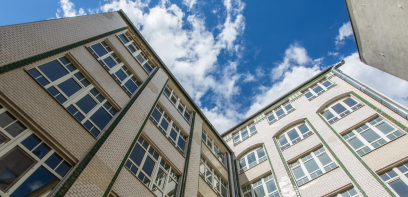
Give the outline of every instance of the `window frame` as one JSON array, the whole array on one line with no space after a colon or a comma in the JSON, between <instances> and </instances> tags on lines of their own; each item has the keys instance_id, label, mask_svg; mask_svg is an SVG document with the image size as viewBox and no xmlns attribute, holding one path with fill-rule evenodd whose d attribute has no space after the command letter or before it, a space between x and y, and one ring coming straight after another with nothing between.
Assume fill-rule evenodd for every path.
<instances>
[{"instance_id":1,"label":"window frame","mask_svg":"<svg viewBox=\"0 0 408 197\"><path fill-rule=\"evenodd\" d=\"M169 100L177 110L187 122L189 124L191 124L192 111L188 110L186 105L182 103L181 99L180 98L171 87L167 84L163 92L163 93L167 99L168 98ZM180 110L180 106L182 109L184 110ZM173 101L173 97L174 99L176 101ZM187 117L188 115L188 119Z\"/></svg>"},{"instance_id":2,"label":"window frame","mask_svg":"<svg viewBox=\"0 0 408 197\"><path fill-rule=\"evenodd\" d=\"M316 150L309 152L307 155L297 159L297 160L289 164L289 167L291 170L292 175L296 182L296 183L299 187L306 184L306 183L310 182L319 177L339 167L334 158L326 149L325 147L321 147ZM314 160L318 167L318 169L312 172L309 172L305 165L306 162L312 161L312 159ZM325 165L323 165L319 158L319 156L325 155L323 154L327 154L331 160L331 162ZM300 167L302 170L304 175L298 179L295 175L294 170ZM316 174L316 176L312 178L312 174ZM319 171L321 171L320 173L319 175ZM327 168L329 169L324 169Z\"/></svg>"},{"instance_id":3,"label":"window frame","mask_svg":"<svg viewBox=\"0 0 408 197\"><path fill-rule=\"evenodd\" d=\"M399 138L402 136L406 135L406 132L401 131L399 127L395 126L384 118L378 115L377 117L373 118L369 121L367 121L357 127L346 133L342 134L342 137L348 144L360 157L365 155ZM361 134L368 131L370 129L381 137L370 143ZM376 127L384 123L395 129L385 134L379 129ZM349 141L354 140L352 139L357 139L364 145L356 149L355 149ZM392 136L395 138L391 139L387 136ZM381 144L381 140L386 141ZM375 143L378 143L379 145L374 146ZM362 128L365 126L367 128ZM366 149L369 148L370 150Z\"/></svg>"},{"instance_id":4,"label":"window frame","mask_svg":"<svg viewBox=\"0 0 408 197\"><path fill-rule=\"evenodd\" d=\"M270 174L251 184L243 188L242 187L243 195L245 197L255 197L255 189L260 188L258 187L263 187L264 193L265 191L265 196L270 197L279 197L280 195L278 187L276 183L276 181L275 177L271 174ZM269 192L268 189L267 184L273 181L274 182L276 190Z\"/></svg>"},{"instance_id":5,"label":"window frame","mask_svg":"<svg viewBox=\"0 0 408 197\"><path fill-rule=\"evenodd\" d=\"M299 123L294 126L291 127L277 137L277 142L278 140L281 150L282 151L283 151L292 146L296 144L310 136L314 134L313 130L311 128L306 121L301 123ZM294 130L295 130L299 137L297 139L299 138L299 140L295 142L293 142L290 138L288 133ZM304 125L309 129L304 135L299 128ZM287 142L287 143L282 145L280 140L284 135ZM287 146L288 145L290 146Z\"/></svg>"},{"instance_id":6,"label":"window frame","mask_svg":"<svg viewBox=\"0 0 408 197\"><path fill-rule=\"evenodd\" d=\"M345 97L334 102L327 107L320 113L325 120L330 124L332 124L336 122L355 111L363 107L365 105L360 100L351 95L346 97ZM337 105L338 104L339 104L345 108L346 108L346 111L344 111L339 114L334 110L331 108ZM357 103L351 107L347 105L344 101L350 99L351 99L355 101ZM324 113L328 112L329 110L330 112L333 116L332 118L328 119L323 115Z\"/></svg>"},{"instance_id":7,"label":"window frame","mask_svg":"<svg viewBox=\"0 0 408 197\"><path fill-rule=\"evenodd\" d=\"M267 157L266 152L263 146L262 147L254 149L242 156L236 161L238 161L237 166L238 164L237 168L239 173L237 174L241 174L250 169L267 160ZM248 162L248 156L253 153L254 153L255 157L255 161L254 161L251 163ZM265 155L261 157L259 157L258 152L258 150L261 150L262 148ZM245 162L245 166L241 167L241 162L244 158Z\"/></svg>"},{"instance_id":8,"label":"window frame","mask_svg":"<svg viewBox=\"0 0 408 197\"><path fill-rule=\"evenodd\" d=\"M303 95L310 101L314 99L330 89L336 85L336 84L331 81L325 77L325 78L321 80L315 84L306 89L307 90L302 91L302 95ZM315 87L321 87L322 89L321 91L316 93L314 90ZM327 82L328 82L332 83L327 87L324 85L323 84ZM309 97L305 96L309 93L313 94L310 96L312 97Z\"/></svg>"},{"instance_id":9,"label":"window frame","mask_svg":"<svg viewBox=\"0 0 408 197\"><path fill-rule=\"evenodd\" d=\"M210 187L214 190L217 195L223 197L227 197L228 195L228 182L224 180L220 174L216 171L214 170L216 169L202 154L200 157L199 174ZM209 170L211 174L211 180L209 180L206 174ZM217 179L219 181L218 188L219 189L216 188L217 186L215 181L213 180ZM224 188L226 192L224 193L227 195L222 195L222 189ZM201 168L205 167L204 168L204 169ZM218 179L216 178L217 176L218 178ZM204 172L201 171L203 170Z\"/></svg>"},{"instance_id":10,"label":"window frame","mask_svg":"<svg viewBox=\"0 0 408 197\"><path fill-rule=\"evenodd\" d=\"M256 129L256 124L254 123L253 123L249 125L244 127L244 128L237 132L233 134L232 133L232 137L234 145L235 146L239 144L252 136L258 133L257 129ZM244 133L247 132L247 136L243 137L242 136L243 132ZM237 137L239 137L239 140L237 140ZM251 132L251 129L253 130ZM252 129L253 128L255 128L255 129Z\"/></svg>"},{"instance_id":11,"label":"window frame","mask_svg":"<svg viewBox=\"0 0 408 197\"><path fill-rule=\"evenodd\" d=\"M408 169L408 164L405 160L405 163L392 167L392 169L385 172L378 176L381 178L381 179L395 195L399 196L397 192L389 184L395 181L400 180L407 185L407 189L408 187L408 170L404 172L401 171L400 168L404 169L402 168ZM393 175L389 173L392 172L393 172L397 175L395 176L391 176ZM389 178L386 180L384 180L384 178Z\"/></svg>"},{"instance_id":12,"label":"window frame","mask_svg":"<svg viewBox=\"0 0 408 197\"><path fill-rule=\"evenodd\" d=\"M288 102L285 102L281 105L278 106L269 112L264 114L269 124L270 125L279 120L283 118L287 115L296 110L296 109L290 101L286 101ZM282 108L283 112L284 113L279 116L278 117L277 112L281 110ZM291 107L293 107L288 110L285 108L290 105ZM270 116L271 118L273 115L274 119L270 120Z\"/></svg>"},{"instance_id":13,"label":"window frame","mask_svg":"<svg viewBox=\"0 0 408 197\"><path fill-rule=\"evenodd\" d=\"M227 168L227 163L226 158L227 152L223 153L221 150L210 137L204 129L202 129L202 138L201 138L203 142L211 151L218 160L222 163L225 168ZM211 147L206 143L210 143L212 144Z\"/></svg>"},{"instance_id":14,"label":"window frame","mask_svg":"<svg viewBox=\"0 0 408 197\"><path fill-rule=\"evenodd\" d=\"M354 188L347 189L346 191L340 192L334 196L332 197L343 197L343 194L348 193L349 196L352 197L360 197L360 193L353 187ZM352 192L353 191L353 189L356 194L353 195L348 192Z\"/></svg>"}]
</instances>

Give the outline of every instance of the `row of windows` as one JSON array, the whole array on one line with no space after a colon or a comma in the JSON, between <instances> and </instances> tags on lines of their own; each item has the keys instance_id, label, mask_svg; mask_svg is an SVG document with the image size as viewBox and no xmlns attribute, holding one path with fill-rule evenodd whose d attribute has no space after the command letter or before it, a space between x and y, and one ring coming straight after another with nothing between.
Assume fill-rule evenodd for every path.
<instances>
[{"instance_id":1,"label":"row of windows","mask_svg":"<svg viewBox=\"0 0 408 197\"><path fill-rule=\"evenodd\" d=\"M110 48L105 41L93 45L87 48L103 67L107 71L129 96L131 96L141 84L129 69L127 65L125 65L122 61Z\"/></svg>"},{"instance_id":2,"label":"row of windows","mask_svg":"<svg viewBox=\"0 0 408 197\"><path fill-rule=\"evenodd\" d=\"M184 155L186 141L187 139L187 134L186 136L175 123L159 105L156 105L150 117L150 118L153 122L159 129L182 154Z\"/></svg>"},{"instance_id":3,"label":"row of windows","mask_svg":"<svg viewBox=\"0 0 408 197\"><path fill-rule=\"evenodd\" d=\"M248 138L253 135L257 133L257 131L255 125L256 124L251 124L240 131L234 134L233 137L234 145L236 145L240 143Z\"/></svg>"},{"instance_id":4,"label":"row of windows","mask_svg":"<svg viewBox=\"0 0 408 197\"><path fill-rule=\"evenodd\" d=\"M191 115L192 117L192 112L191 112L187 109L185 104L183 104L181 100L169 86L168 84L164 90L164 96L165 94L167 98L168 97L171 102L178 110L183 116L187 121L188 122L190 123Z\"/></svg>"},{"instance_id":5,"label":"row of windows","mask_svg":"<svg viewBox=\"0 0 408 197\"><path fill-rule=\"evenodd\" d=\"M269 113L266 115L268 120L269 124L271 124L282 118L288 114L294 111L295 109L290 102L287 102L273 110Z\"/></svg>"},{"instance_id":6,"label":"row of windows","mask_svg":"<svg viewBox=\"0 0 408 197\"><path fill-rule=\"evenodd\" d=\"M281 150L284 150L297 143L309 136L313 134L312 130L309 127L306 123L303 123L290 129L286 132L281 135L278 140L279 141Z\"/></svg>"},{"instance_id":7,"label":"row of windows","mask_svg":"<svg viewBox=\"0 0 408 197\"><path fill-rule=\"evenodd\" d=\"M325 110L322 113L323 117L331 124L335 122L354 111L362 107L364 105L361 103L356 99L352 97L346 97L348 98L342 99L332 104Z\"/></svg>"},{"instance_id":8,"label":"row of windows","mask_svg":"<svg viewBox=\"0 0 408 197\"><path fill-rule=\"evenodd\" d=\"M279 197L279 193L277 187L275 183L275 180L272 174L271 174L252 184L244 188L243 187L243 191L244 197L266 197L264 196L271 197Z\"/></svg>"},{"instance_id":9,"label":"row of windows","mask_svg":"<svg viewBox=\"0 0 408 197\"><path fill-rule=\"evenodd\" d=\"M15 197L36 195L34 196L47 196L51 191L68 172L73 166L66 161L48 145L23 124L5 108L0 105L0 193L1 196L8 196Z\"/></svg>"},{"instance_id":10,"label":"row of windows","mask_svg":"<svg viewBox=\"0 0 408 197\"><path fill-rule=\"evenodd\" d=\"M204 130L202 130L202 140L213 153L217 158L224 166L225 167L227 167L226 155L227 155L226 153L222 153L220 149L218 147Z\"/></svg>"},{"instance_id":11,"label":"row of windows","mask_svg":"<svg viewBox=\"0 0 408 197\"><path fill-rule=\"evenodd\" d=\"M97 137L104 128L115 115L117 111L99 92L71 62L66 57L62 57L55 60L28 70L28 73L40 84L65 108L94 136Z\"/></svg>"},{"instance_id":12,"label":"row of windows","mask_svg":"<svg viewBox=\"0 0 408 197\"><path fill-rule=\"evenodd\" d=\"M213 167L212 168L210 164L208 161L207 162L203 156L201 156L200 163L200 174L210 187L214 189L216 193L220 196L225 197L227 196L227 182L224 181L219 174L215 171Z\"/></svg>"},{"instance_id":13,"label":"row of windows","mask_svg":"<svg viewBox=\"0 0 408 197\"><path fill-rule=\"evenodd\" d=\"M154 66L151 62L141 50L140 48L127 32L126 33L118 35L118 36L121 41L126 47L129 51L137 60L140 64L146 71L149 74L153 71L155 67Z\"/></svg>"},{"instance_id":14,"label":"row of windows","mask_svg":"<svg viewBox=\"0 0 408 197\"><path fill-rule=\"evenodd\" d=\"M313 86L309 88L302 93L309 101L312 100L326 91L334 86L334 83L325 78L326 79L324 79L317 83Z\"/></svg>"},{"instance_id":15,"label":"row of windows","mask_svg":"<svg viewBox=\"0 0 408 197\"><path fill-rule=\"evenodd\" d=\"M267 159L267 157L263 148L263 147L256 150L252 151L248 153L240 159L239 164L239 173L242 173L248 170Z\"/></svg>"},{"instance_id":16,"label":"row of windows","mask_svg":"<svg viewBox=\"0 0 408 197\"><path fill-rule=\"evenodd\" d=\"M179 175L176 174L171 166L157 153L152 146L143 139L143 137L139 137L139 138L130 155L125 165L128 170L132 173L144 184L150 189L159 197L175 197L179 179Z\"/></svg>"}]
</instances>

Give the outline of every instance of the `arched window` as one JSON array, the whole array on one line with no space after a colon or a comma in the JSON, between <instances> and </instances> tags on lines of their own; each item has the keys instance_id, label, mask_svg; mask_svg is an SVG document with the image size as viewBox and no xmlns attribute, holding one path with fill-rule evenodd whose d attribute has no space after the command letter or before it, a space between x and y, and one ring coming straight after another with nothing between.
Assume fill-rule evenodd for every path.
<instances>
[{"instance_id":1,"label":"arched window","mask_svg":"<svg viewBox=\"0 0 408 197\"><path fill-rule=\"evenodd\" d=\"M287 102L273 110L267 114L266 115L268 118L268 123L271 124L284 117L288 114L294 111L295 109L289 101Z\"/></svg>"},{"instance_id":2,"label":"arched window","mask_svg":"<svg viewBox=\"0 0 408 197\"><path fill-rule=\"evenodd\" d=\"M301 123L289 129L282 134L280 136L278 140L279 141L281 150L284 150L297 143L307 137L313 134L312 130L309 127L306 123Z\"/></svg>"},{"instance_id":3,"label":"arched window","mask_svg":"<svg viewBox=\"0 0 408 197\"><path fill-rule=\"evenodd\" d=\"M332 104L328 107L321 113L326 120L331 124L337 121L343 117L356 110L362 107L364 105L361 103L355 98L351 97L344 98Z\"/></svg>"},{"instance_id":4,"label":"arched window","mask_svg":"<svg viewBox=\"0 0 408 197\"><path fill-rule=\"evenodd\" d=\"M248 153L242 157L241 158L239 161L239 173L242 173L250 169L260 163L266 160L266 155L264 150L263 147L262 147Z\"/></svg>"},{"instance_id":5,"label":"arched window","mask_svg":"<svg viewBox=\"0 0 408 197\"><path fill-rule=\"evenodd\" d=\"M261 197L265 196L272 197L279 197L279 193L276 185L275 182L273 175L271 174L252 184L244 188L243 189L244 197Z\"/></svg>"},{"instance_id":6,"label":"arched window","mask_svg":"<svg viewBox=\"0 0 408 197\"><path fill-rule=\"evenodd\" d=\"M257 133L256 127L254 123L246 127L240 131L234 134L233 135L234 145L236 145L240 143L248 138L253 135Z\"/></svg>"}]
</instances>

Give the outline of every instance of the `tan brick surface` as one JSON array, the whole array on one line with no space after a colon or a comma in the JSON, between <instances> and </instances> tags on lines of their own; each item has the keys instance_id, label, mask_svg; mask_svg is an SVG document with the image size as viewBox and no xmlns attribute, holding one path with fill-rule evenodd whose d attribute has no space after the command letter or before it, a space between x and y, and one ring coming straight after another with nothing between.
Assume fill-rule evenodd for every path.
<instances>
[{"instance_id":1,"label":"tan brick surface","mask_svg":"<svg viewBox=\"0 0 408 197\"><path fill-rule=\"evenodd\" d=\"M165 108L165 111L169 114L173 121L175 121L177 126L178 126L183 130L185 134L189 135L190 127L190 126L185 119L178 110L169 100L163 93L160 97L160 105Z\"/></svg>"},{"instance_id":2,"label":"tan brick surface","mask_svg":"<svg viewBox=\"0 0 408 197\"><path fill-rule=\"evenodd\" d=\"M210 188L210 187L200 175L199 180L199 186L198 191L202 196L207 197L218 197L218 196L212 188Z\"/></svg>"},{"instance_id":3,"label":"tan brick surface","mask_svg":"<svg viewBox=\"0 0 408 197\"><path fill-rule=\"evenodd\" d=\"M201 152L204 157L205 155L206 160L211 163L211 164L214 168L222 176L224 180L228 180L228 174L227 170L215 156L211 150L202 142L201 148L202 148Z\"/></svg>"},{"instance_id":4,"label":"tan brick surface","mask_svg":"<svg viewBox=\"0 0 408 197\"><path fill-rule=\"evenodd\" d=\"M249 183L250 182L252 183L258 179L263 177L263 176L271 173L271 169L268 160L266 160L264 161L250 169L245 172L238 175L240 184L243 185L245 185Z\"/></svg>"},{"instance_id":5,"label":"tan brick surface","mask_svg":"<svg viewBox=\"0 0 408 197\"><path fill-rule=\"evenodd\" d=\"M142 182L137 179L127 168L122 168L122 169L112 189L116 192L115 193L121 197L155 197L155 196L148 188L144 186Z\"/></svg>"}]
</instances>

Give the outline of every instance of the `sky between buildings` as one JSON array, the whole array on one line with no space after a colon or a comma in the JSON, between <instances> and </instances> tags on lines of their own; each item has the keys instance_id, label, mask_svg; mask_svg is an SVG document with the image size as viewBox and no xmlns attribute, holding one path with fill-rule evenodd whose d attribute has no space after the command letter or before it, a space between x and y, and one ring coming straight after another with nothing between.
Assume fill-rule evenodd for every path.
<instances>
[{"instance_id":1,"label":"sky between buildings","mask_svg":"<svg viewBox=\"0 0 408 197\"><path fill-rule=\"evenodd\" d=\"M264 0L255 1L245 0L143 0L111 0L104 1L92 0L83 1L77 0L52 0L30 1L16 0L12 1L3 1L0 10L0 26L113 11L122 9L139 29L143 35L180 82L218 131L222 133L327 67L344 59L346 63L340 70L374 88L404 105L408 107L408 82L399 79L360 62L347 11L344 1Z\"/></svg>"}]
</instances>

